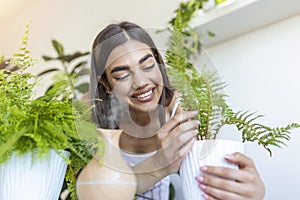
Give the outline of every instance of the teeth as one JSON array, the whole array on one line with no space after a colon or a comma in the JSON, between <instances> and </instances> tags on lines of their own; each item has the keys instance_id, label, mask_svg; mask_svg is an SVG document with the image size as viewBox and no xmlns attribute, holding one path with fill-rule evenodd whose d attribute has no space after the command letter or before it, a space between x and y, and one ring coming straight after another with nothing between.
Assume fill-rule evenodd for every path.
<instances>
[{"instance_id":1,"label":"teeth","mask_svg":"<svg viewBox=\"0 0 300 200\"><path fill-rule=\"evenodd\" d=\"M147 92L146 93L135 96L138 98L143 98L150 95L150 93L151 95L153 91L151 90Z\"/></svg>"}]
</instances>

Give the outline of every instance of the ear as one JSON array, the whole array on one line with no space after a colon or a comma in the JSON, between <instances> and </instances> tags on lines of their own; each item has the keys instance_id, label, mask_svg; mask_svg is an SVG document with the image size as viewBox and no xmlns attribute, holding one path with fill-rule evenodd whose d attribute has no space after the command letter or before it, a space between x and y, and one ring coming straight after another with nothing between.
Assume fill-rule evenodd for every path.
<instances>
[{"instance_id":1,"label":"ear","mask_svg":"<svg viewBox=\"0 0 300 200\"><path fill-rule=\"evenodd\" d=\"M104 81L101 77L102 76L97 76L97 81L105 88L106 92L106 93L111 94L112 91L108 83Z\"/></svg>"}]
</instances>

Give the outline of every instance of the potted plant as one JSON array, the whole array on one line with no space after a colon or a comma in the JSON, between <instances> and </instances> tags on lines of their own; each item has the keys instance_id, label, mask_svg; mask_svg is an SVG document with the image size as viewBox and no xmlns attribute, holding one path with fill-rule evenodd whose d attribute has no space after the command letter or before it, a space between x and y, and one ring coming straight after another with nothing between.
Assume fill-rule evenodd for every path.
<instances>
[{"instance_id":1,"label":"potted plant","mask_svg":"<svg viewBox=\"0 0 300 200\"><path fill-rule=\"evenodd\" d=\"M300 124L292 123L284 127L271 127L257 122L262 115L242 111L234 112L232 108L226 103L226 94L223 93L223 90L226 85L217 75L216 71L211 71L204 68L201 71L188 61L187 56L187 52L185 48L186 40L184 33L184 26L182 20L180 9L175 19L171 37L170 39L169 48L166 53L166 60L169 67L167 70L172 86L178 90L181 94L183 108L190 110L199 110L197 117L201 122L198 128L199 133L198 138L193 148L183 162L180 171L183 183L183 191L186 199L197 199L201 198L201 193L194 178L199 172L199 166L194 166L208 160L213 160L213 158L220 158L222 161L218 164L213 161L212 165L228 165L224 160L224 156L235 151L242 151L242 147L241 143L229 141L229 147L235 146L239 149L231 149L229 153L225 148L226 144L216 138L220 133L221 128L227 125L235 125L241 134L242 142L249 141L254 142L264 147L272 156L271 146L279 147L285 144L284 141L290 140L290 131L295 128L299 128ZM214 151L220 149L222 155L218 156Z\"/></svg>"},{"instance_id":2,"label":"potted plant","mask_svg":"<svg viewBox=\"0 0 300 200\"><path fill-rule=\"evenodd\" d=\"M89 85L87 77L89 76L89 68L87 62L86 56L89 55L89 52L83 52L77 51L73 53L65 53L64 47L60 41L53 39L51 42L54 49L57 55L58 56L52 57L53 56L43 55L42 57L44 61L48 62L61 63L57 65L59 66L49 67L37 74L38 78L46 75L51 74L55 75L55 77L65 76L68 80L69 84L73 91L71 99L76 100L80 99L81 95L88 92ZM50 90L54 85L50 85L50 87L46 90ZM76 82L73 82L75 78Z\"/></svg>"},{"instance_id":3,"label":"potted plant","mask_svg":"<svg viewBox=\"0 0 300 200\"><path fill-rule=\"evenodd\" d=\"M101 139L92 137L97 135L94 125L87 119L88 108L83 103L70 101L69 97L71 92L67 79L61 79L56 81L51 89L38 98L34 98L34 92L39 83L37 77L31 73L25 71L34 64L34 60L29 55L30 51L27 49L29 24L28 23L22 42L23 46L19 49L19 53L14 54L14 58L9 62L21 69L16 71L11 71L5 68L0 70L0 174L1 178L0 183L0 199L58 199L61 189L65 177L69 185L70 190L74 192L77 171L91 159L91 152L87 150L86 145L92 145ZM80 134L88 134L90 139L82 142ZM65 175L68 163L69 165L68 173L66 177ZM100 144L97 148L101 148Z\"/></svg>"}]
</instances>

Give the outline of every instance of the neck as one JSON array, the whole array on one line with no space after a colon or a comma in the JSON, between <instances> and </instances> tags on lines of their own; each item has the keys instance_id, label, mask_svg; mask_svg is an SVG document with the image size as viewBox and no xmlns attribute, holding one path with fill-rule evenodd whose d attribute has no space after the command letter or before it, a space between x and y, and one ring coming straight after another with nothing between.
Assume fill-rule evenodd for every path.
<instances>
[{"instance_id":1,"label":"neck","mask_svg":"<svg viewBox=\"0 0 300 200\"><path fill-rule=\"evenodd\" d=\"M157 109L155 110L147 113L143 112L135 112L131 110L120 119L120 128L129 135L133 137L140 138L148 138L154 136L159 129L160 129L159 110Z\"/></svg>"},{"instance_id":2,"label":"neck","mask_svg":"<svg viewBox=\"0 0 300 200\"><path fill-rule=\"evenodd\" d=\"M140 126L144 127L158 120L159 122L159 113L158 109L153 110L155 111L145 112L140 112L132 110L129 110L129 116L133 121L136 124Z\"/></svg>"}]
</instances>

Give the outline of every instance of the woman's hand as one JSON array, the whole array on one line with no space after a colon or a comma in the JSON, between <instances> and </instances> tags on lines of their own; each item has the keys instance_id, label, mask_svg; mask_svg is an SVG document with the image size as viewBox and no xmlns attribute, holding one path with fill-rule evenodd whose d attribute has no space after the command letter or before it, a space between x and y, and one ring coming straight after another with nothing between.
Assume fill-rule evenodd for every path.
<instances>
[{"instance_id":1,"label":"woman's hand","mask_svg":"<svg viewBox=\"0 0 300 200\"><path fill-rule=\"evenodd\" d=\"M170 173L175 173L179 170L180 164L183 159L186 155L191 149L194 141L198 132L197 126L201 123L197 120L191 120L196 116L197 112L195 111L189 111L187 112L182 112L177 114L171 119L167 121L157 133L158 141L158 145L159 149L155 156L157 162L156 166L165 171L167 175L172 174Z\"/></svg>"},{"instance_id":2,"label":"woman's hand","mask_svg":"<svg viewBox=\"0 0 300 200\"><path fill-rule=\"evenodd\" d=\"M250 158L240 153L234 153L234 154L226 156L225 159L232 163L238 164L239 169L233 169L222 167L204 166L199 169L206 175L200 175L196 177L200 188L203 192L203 196L205 199L212 200L262 200L265 194L265 188L263 183L259 176L254 163Z\"/></svg>"},{"instance_id":3,"label":"woman's hand","mask_svg":"<svg viewBox=\"0 0 300 200\"><path fill-rule=\"evenodd\" d=\"M137 187L137 193L139 194L144 192L150 187L163 178L168 175L178 172L181 162L185 156L189 151L192 148L195 137L198 133L197 128L200 122L196 120L190 120L196 116L197 112L190 112L181 112L177 114L171 119L167 121L157 133L157 146L158 148L157 153L139 164L133 167L133 170L136 174L136 178L138 182Z\"/></svg>"}]
</instances>

